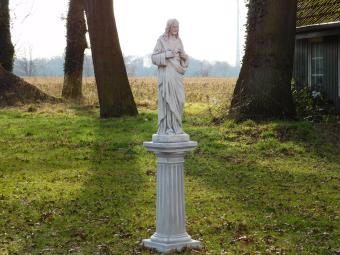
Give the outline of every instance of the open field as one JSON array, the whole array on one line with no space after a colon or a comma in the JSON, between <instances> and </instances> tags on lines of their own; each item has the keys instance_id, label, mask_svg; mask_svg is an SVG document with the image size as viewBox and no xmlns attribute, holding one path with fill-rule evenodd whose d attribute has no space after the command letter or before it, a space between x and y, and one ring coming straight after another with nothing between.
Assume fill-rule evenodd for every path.
<instances>
[{"instance_id":1,"label":"open field","mask_svg":"<svg viewBox=\"0 0 340 255\"><path fill-rule=\"evenodd\" d=\"M236 78L185 78L186 97L186 101L193 103L204 103L213 104L228 103L227 99L231 96L236 82ZM149 106L154 107L156 106L157 92L157 78L130 78L130 83L136 103L140 106ZM38 87L48 94L58 97L60 97L62 89L63 78L26 77L25 79ZM91 105L97 104L98 100L96 90L96 86L94 78L84 78L83 92L85 99L84 103Z\"/></svg>"},{"instance_id":2,"label":"open field","mask_svg":"<svg viewBox=\"0 0 340 255\"><path fill-rule=\"evenodd\" d=\"M142 143L156 131L157 115L155 108L156 80L152 79L131 79L132 88L139 107L140 116L101 120L98 111L93 80L87 81L85 87L85 99L88 105L62 104L52 105L46 104L0 109L0 254L28 255L33 254L90 254L106 255L111 254L156 254L139 246L142 238L148 238L155 230L155 156L144 149ZM201 251L187 251L183 254L266 255L278 254L309 255L337 255L340 251L340 209L339 205L340 175L340 123L333 121L321 123L278 121L257 123L252 121L236 123L230 119L217 125L211 122L212 115L211 108L229 100L235 80L210 78L194 79L186 79L187 99L183 123L184 129L199 145L197 149L188 155L185 165L185 177L187 224L188 233L195 239L201 240L204 246ZM60 95L62 79L40 79L30 81L54 96Z\"/></svg>"}]
</instances>

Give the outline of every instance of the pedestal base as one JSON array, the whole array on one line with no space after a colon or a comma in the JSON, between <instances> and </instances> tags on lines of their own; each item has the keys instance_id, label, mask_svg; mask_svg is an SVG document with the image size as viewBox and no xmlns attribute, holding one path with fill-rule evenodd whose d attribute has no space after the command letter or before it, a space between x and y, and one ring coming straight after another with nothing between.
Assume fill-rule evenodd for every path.
<instances>
[{"instance_id":1,"label":"pedestal base","mask_svg":"<svg viewBox=\"0 0 340 255\"><path fill-rule=\"evenodd\" d=\"M150 239L144 239L143 241L143 245L148 248L154 249L162 253L168 253L174 251L180 251L186 248L196 249L200 249L201 247L201 242L196 240L192 240L192 239L188 241L176 243L160 243L153 241Z\"/></svg>"}]
</instances>

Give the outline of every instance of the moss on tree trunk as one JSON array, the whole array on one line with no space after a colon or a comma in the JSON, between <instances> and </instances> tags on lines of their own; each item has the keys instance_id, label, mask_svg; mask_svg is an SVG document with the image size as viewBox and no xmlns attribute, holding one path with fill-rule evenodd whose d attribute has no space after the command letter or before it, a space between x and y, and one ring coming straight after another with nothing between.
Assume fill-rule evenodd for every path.
<instances>
[{"instance_id":1,"label":"moss on tree trunk","mask_svg":"<svg viewBox=\"0 0 340 255\"><path fill-rule=\"evenodd\" d=\"M84 14L84 4L83 0L70 0L67 21L67 43L65 55L64 74L64 82L63 86L62 95L64 98L69 99L78 100L82 98L82 77L84 57L84 52L87 46L85 34L86 34L86 26Z\"/></svg>"},{"instance_id":2,"label":"moss on tree trunk","mask_svg":"<svg viewBox=\"0 0 340 255\"><path fill-rule=\"evenodd\" d=\"M0 65L0 107L10 106L14 106L31 103L44 102L56 103L61 102L61 100L48 95L40 90L34 86L26 82L22 79L11 73L6 70Z\"/></svg>"},{"instance_id":3,"label":"moss on tree trunk","mask_svg":"<svg viewBox=\"0 0 340 255\"><path fill-rule=\"evenodd\" d=\"M296 9L296 0L250 0L248 8L248 12L247 35L245 53L241 70L234 92L229 113L231 117L238 120L247 119L261 119L294 118L296 114L291 91L291 85L295 39Z\"/></svg>"}]
</instances>

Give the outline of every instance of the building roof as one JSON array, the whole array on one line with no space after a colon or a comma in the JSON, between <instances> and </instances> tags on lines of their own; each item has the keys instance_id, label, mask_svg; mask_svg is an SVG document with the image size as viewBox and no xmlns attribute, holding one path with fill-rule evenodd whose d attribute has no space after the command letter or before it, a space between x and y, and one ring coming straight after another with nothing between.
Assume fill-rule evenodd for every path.
<instances>
[{"instance_id":1,"label":"building roof","mask_svg":"<svg viewBox=\"0 0 340 255\"><path fill-rule=\"evenodd\" d=\"M340 0L298 0L297 9L297 22L296 26L299 27L328 23L335 22L340 22Z\"/></svg>"},{"instance_id":2,"label":"building roof","mask_svg":"<svg viewBox=\"0 0 340 255\"><path fill-rule=\"evenodd\" d=\"M302 26L296 28L296 30L298 33L301 32L305 32L321 30L329 30L340 29L340 21L336 22L333 22L317 24Z\"/></svg>"}]
</instances>

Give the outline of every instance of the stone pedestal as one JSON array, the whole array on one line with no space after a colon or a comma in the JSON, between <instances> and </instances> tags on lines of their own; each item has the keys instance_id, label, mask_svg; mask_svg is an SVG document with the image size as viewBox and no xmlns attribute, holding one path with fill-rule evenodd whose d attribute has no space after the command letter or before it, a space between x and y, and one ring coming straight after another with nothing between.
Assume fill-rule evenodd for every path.
<instances>
[{"instance_id":1,"label":"stone pedestal","mask_svg":"<svg viewBox=\"0 0 340 255\"><path fill-rule=\"evenodd\" d=\"M156 214L156 232L152 235L150 239L144 239L142 244L146 247L155 249L160 252L166 253L175 250L181 250L186 247L191 248L200 248L202 244L198 241L192 240L190 235L186 232L185 219L184 181L184 159L185 153L192 150L197 146L197 142L189 141L189 136L185 134L180 136L173 136L173 138L154 135L152 142L144 142L144 146L150 151L155 153L157 157L157 191Z\"/></svg>"}]
</instances>

